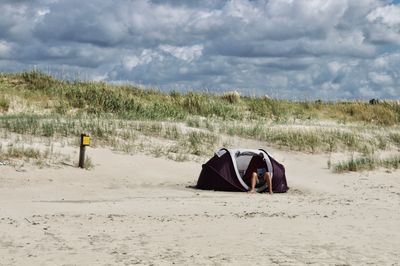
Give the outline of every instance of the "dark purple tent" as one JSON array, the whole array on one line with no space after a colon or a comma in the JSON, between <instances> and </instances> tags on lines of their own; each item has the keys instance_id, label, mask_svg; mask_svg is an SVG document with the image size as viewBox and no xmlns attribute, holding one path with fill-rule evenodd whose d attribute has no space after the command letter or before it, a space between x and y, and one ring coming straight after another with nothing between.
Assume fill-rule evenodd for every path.
<instances>
[{"instance_id":1,"label":"dark purple tent","mask_svg":"<svg viewBox=\"0 0 400 266\"><path fill-rule=\"evenodd\" d=\"M285 193L288 189L284 166L271 157L267 152L261 149L260 150L244 149L221 149L206 163L203 166L197 183L196 188L208 190L235 191L249 191L249 186L251 173L262 167L267 169L271 173L272 179L272 189L274 193ZM257 188L258 192L266 191L266 184Z\"/></svg>"}]
</instances>

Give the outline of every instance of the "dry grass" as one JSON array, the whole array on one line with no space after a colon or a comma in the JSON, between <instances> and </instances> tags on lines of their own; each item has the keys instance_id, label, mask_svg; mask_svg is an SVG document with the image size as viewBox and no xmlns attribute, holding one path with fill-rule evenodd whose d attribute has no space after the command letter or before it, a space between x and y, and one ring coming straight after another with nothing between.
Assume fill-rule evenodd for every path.
<instances>
[{"instance_id":1,"label":"dry grass","mask_svg":"<svg viewBox=\"0 0 400 266\"><path fill-rule=\"evenodd\" d=\"M16 97L27 100L27 103L36 105L38 109L47 109L54 113L63 115L76 113L102 115L109 114L125 119L146 120L164 120L183 121L193 116L197 116L227 120L246 121L251 120L260 121L267 120L275 122L289 122L293 120L332 120L340 123L359 122L366 124L370 124L386 126L396 125L400 120L400 106L383 102L376 104L358 101L350 102L333 102L313 101L297 102L242 96L234 92L229 92L222 95L216 95L190 92L184 95L173 91L168 94L149 89L143 89L133 86L115 86L104 83L88 82L75 82L59 81L39 72L25 72L17 74L0 74L0 91L9 98ZM0 108L8 109L12 103L3 96L3 104L0 97Z\"/></svg>"},{"instance_id":2,"label":"dry grass","mask_svg":"<svg viewBox=\"0 0 400 266\"><path fill-rule=\"evenodd\" d=\"M0 127L4 134L16 134L43 138L50 142L60 138L74 139L73 144L78 146L77 137L83 132L91 135L95 146L107 146L125 153L146 152L158 157L163 156L177 161L192 160L211 154L218 148L229 143L229 138L237 137L260 140L279 148L314 153L322 152L353 151L368 155L378 151L400 146L400 135L397 130L400 119L400 105L386 103L370 104L366 102L327 102L319 101L299 102L242 96L234 92L217 95L190 92L184 95L173 91L168 94L159 91L142 89L134 86L116 86L104 83L59 81L39 72L26 72L15 74L0 74ZM35 157L35 152L31 150L10 152L3 150L2 157L13 157L20 153L26 158ZM38 158L44 157L39 153Z\"/></svg>"},{"instance_id":3,"label":"dry grass","mask_svg":"<svg viewBox=\"0 0 400 266\"><path fill-rule=\"evenodd\" d=\"M380 159L373 156L368 156L366 157L361 157L357 158L351 157L349 160L337 163L333 166L333 170L337 173L341 173L353 171L353 172L364 171L369 171L374 170L380 168L391 169L395 169L395 170L400 168L400 156L393 156L388 158Z\"/></svg>"}]
</instances>

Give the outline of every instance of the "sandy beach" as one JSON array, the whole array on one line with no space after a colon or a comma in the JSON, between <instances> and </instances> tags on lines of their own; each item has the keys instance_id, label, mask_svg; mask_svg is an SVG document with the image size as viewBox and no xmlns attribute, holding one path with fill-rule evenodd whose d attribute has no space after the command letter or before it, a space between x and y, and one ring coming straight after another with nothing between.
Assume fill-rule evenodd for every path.
<instances>
[{"instance_id":1,"label":"sandy beach","mask_svg":"<svg viewBox=\"0 0 400 266\"><path fill-rule=\"evenodd\" d=\"M118 154L107 149L97 148L88 150L95 166L93 170L83 170L67 165L42 169L28 165L18 169L6 165L0 166L0 265L345 265L400 265L400 211L400 185L399 172L378 171L343 174L336 174L327 168L327 156L272 150L265 146L276 158L285 165L290 189L288 193L271 195L207 191L193 189L201 168L201 163L189 162L179 162L142 155Z\"/></svg>"}]
</instances>

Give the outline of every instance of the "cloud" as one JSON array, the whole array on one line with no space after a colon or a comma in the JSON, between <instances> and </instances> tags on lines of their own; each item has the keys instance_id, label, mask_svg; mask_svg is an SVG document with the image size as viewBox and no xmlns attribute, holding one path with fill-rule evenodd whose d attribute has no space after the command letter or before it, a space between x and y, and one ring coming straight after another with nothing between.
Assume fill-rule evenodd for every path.
<instances>
[{"instance_id":1,"label":"cloud","mask_svg":"<svg viewBox=\"0 0 400 266\"><path fill-rule=\"evenodd\" d=\"M162 45L161 44L160 49L170 54L179 59L189 62L193 61L193 60L198 58L202 55L203 45L196 45L189 47L179 47L168 45Z\"/></svg>"},{"instance_id":2,"label":"cloud","mask_svg":"<svg viewBox=\"0 0 400 266\"><path fill-rule=\"evenodd\" d=\"M370 97L393 98L400 97L400 47L400 8L398 4L380 0L353 1L349 0L235 0L226 1L212 0L199 1L155 0L94 0L90 1L66 0L39 0L35 1L1 1L0 6L0 71L16 71L30 68L34 66L74 73L79 72L88 78L112 82L121 81L132 82L167 90L179 88L183 90L211 90L217 92L235 88L243 94L269 95L286 98L297 98L307 97L328 99Z\"/></svg>"},{"instance_id":3,"label":"cloud","mask_svg":"<svg viewBox=\"0 0 400 266\"><path fill-rule=\"evenodd\" d=\"M389 43L400 44L400 6L396 5L390 5L377 8L368 14L367 19L372 25L372 29L370 35L371 41L379 43Z\"/></svg>"},{"instance_id":4,"label":"cloud","mask_svg":"<svg viewBox=\"0 0 400 266\"><path fill-rule=\"evenodd\" d=\"M369 74L369 78L370 78L372 82L378 85L388 86L389 85L393 85L393 79L389 74L383 73L370 72Z\"/></svg>"},{"instance_id":5,"label":"cloud","mask_svg":"<svg viewBox=\"0 0 400 266\"><path fill-rule=\"evenodd\" d=\"M372 22L377 21L390 27L395 27L400 25L400 7L396 5L389 5L391 6L386 6L377 8L370 13L367 17L368 20Z\"/></svg>"},{"instance_id":6,"label":"cloud","mask_svg":"<svg viewBox=\"0 0 400 266\"><path fill-rule=\"evenodd\" d=\"M4 41L1 41L0 39L0 58L6 58L10 57L12 49L10 44Z\"/></svg>"}]
</instances>

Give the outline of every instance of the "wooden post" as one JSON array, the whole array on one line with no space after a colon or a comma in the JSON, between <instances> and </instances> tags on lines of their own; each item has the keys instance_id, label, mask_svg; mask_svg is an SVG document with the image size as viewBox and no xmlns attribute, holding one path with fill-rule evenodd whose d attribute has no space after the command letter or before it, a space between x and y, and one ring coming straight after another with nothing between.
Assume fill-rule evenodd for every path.
<instances>
[{"instance_id":1,"label":"wooden post","mask_svg":"<svg viewBox=\"0 0 400 266\"><path fill-rule=\"evenodd\" d=\"M90 136L89 136L85 134L81 134L80 148L79 161L79 166L80 168L84 168L85 158L85 154L86 146L89 146L90 144Z\"/></svg>"}]
</instances>

